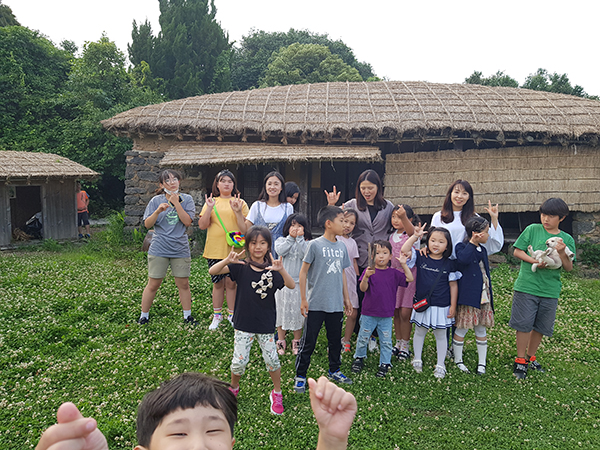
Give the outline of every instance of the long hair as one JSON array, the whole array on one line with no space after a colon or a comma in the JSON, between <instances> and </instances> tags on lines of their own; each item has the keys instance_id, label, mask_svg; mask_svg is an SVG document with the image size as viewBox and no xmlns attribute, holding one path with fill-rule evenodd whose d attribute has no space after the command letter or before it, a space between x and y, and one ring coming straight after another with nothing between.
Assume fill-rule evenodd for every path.
<instances>
[{"instance_id":1,"label":"long hair","mask_svg":"<svg viewBox=\"0 0 600 450\"><path fill-rule=\"evenodd\" d=\"M289 234L289 230L293 223L294 222L300 225L304 228L304 236L305 240L312 240L312 235L308 223L307 218L303 214L297 213L293 213L287 218L283 228L283 237L287 237Z\"/></svg>"},{"instance_id":2,"label":"long hair","mask_svg":"<svg viewBox=\"0 0 600 450\"><path fill-rule=\"evenodd\" d=\"M212 195L215 197L220 196L220 192L218 188L218 184L223 177L228 177L232 180L233 184L232 195L236 195L240 194L240 193L237 187L237 182L235 177L232 172L225 168L216 175L212 185Z\"/></svg>"},{"instance_id":3,"label":"long hair","mask_svg":"<svg viewBox=\"0 0 600 450\"><path fill-rule=\"evenodd\" d=\"M464 204L462 208L461 221L464 226L468 219L472 217L475 214L474 209L474 196L472 187L468 181L459 179L450 185L443 204L441 212L441 219L443 223L451 223L454 219L453 204L452 206L451 195L454 189L457 185L461 185L469 195L468 201Z\"/></svg>"},{"instance_id":4,"label":"long hair","mask_svg":"<svg viewBox=\"0 0 600 450\"><path fill-rule=\"evenodd\" d=\"M178 171L171 169L166 169L159 173L158 179L159 183L164 185L166 180L170 179L171 177L172 176L180 181L182 180L182 176ZM155 191L155 195L159 195L164 193L164 188L160 187Z\"/></svg>"},{"instance_id":5,"label":"long hair","mask_svg":"<svg viewBox=\"0 0 600 450\"><path fill-rule=\"evenodd\" d=\"M269 197L266 191L266 185L269 178L274 177L278 178L281 184L281 191L278 198L280 203L286 203L287 199L286 200L285 187L285 181L283 177L278 171L273 171L268 173L265 177L263 181L263 186L261 191L257 200L265 202L268 201Z\"/></svg>"},{"instance_id":6,"label":"long hair","mask_svg":"<svg viewBox=\"0 0 600 450\"><path fill-rule=\"evenodd\" d=\"M442 227L431 227L428 231L427 236L426 245L429 251L429 243L432 233L437 232L442 233L447 241L447 246L442 255L442 258L449 258L452 254L453 248L452 239L450 233L446 228Z\"/></svg>"},{"instance_id":7,"label":"long hair","mask_svg":"<svg viewBox=\"0 0 600 450\"><path fill-rule=\"evenodd\" d=\"M367 208L367 203L360 190L361 183L365 181L371 182L377 186L377 192L374 201L374 205L378 211L386 207L386 203L383 194L383 188L381 179L375 170L369 169L361 173L357 181L355 195L357 207L360 211L365 211Z\"/></svg>"},{"instance_id":8,"label":"long hair","mask_svg":"<svg viewBox=\"0 0 600 450\"><path fill-rule=\"evenodd\" d=\"M272 242L272 238L270 230L266 227L260 226L252 226L247 232L245 236L245 246L246 258L244 262L249 265L251 265L263 269L270 266L272 262L270 258L271 252ZM262 263L254 261L250 257L250 252L249 247L250 243L259 237L261 237L267 241L268 247L266 254Z\"/></svg>"}]
</instances>

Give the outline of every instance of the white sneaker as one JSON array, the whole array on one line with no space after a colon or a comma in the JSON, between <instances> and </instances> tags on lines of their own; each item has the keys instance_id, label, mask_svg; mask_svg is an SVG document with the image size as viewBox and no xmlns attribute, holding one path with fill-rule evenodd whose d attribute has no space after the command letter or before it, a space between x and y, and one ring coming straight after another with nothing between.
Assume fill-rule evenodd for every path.
<instances>
[{"instance_id":1,"label":"white sneaker","mask_svg":"<svg viewBox=\"0 0 600 450\"><path fill-rule=\"evenodd\" d=\"M422 373L422 371L423 365L422 360L413 360L412 363L414 369L416 373Z\"/></svg>"},{"instance_id":2,"label":"white sneaker","mask_svg":"<svg viewBox=\"0 0 600 450\"><path fill-rule=\"evenodd\" d=\"M231 325L233 328L234 326L233 321L233 317L232 315L228 315L227 319Z\"/></svg>"},{"instance_id":3,"label":"white sneaker","mask_svg":"<svg viewBox=\"0 0 600 450\"><path fill-rule=\"evenodd\" d=\"M378 351L378 345L377 340L373 337L371 337L368 344L368 350L371 352Z\"/></svg>"},{"instance_id":4,"label":"white sneaker","mask_svg":"<svg viewBox=\"0 0 600 450\"><path fill-rule=\"evenodd\" d=\"M435 377L440 379L444 378L446 374L446 370L445 367L438 365L436 365L434 371L434 375Z\"/></svg>"},{"instance_id":5,"label":"white sneaker","mask_svg":"<svg viewBox=\"0 0 600 450\"><path fill-rule=\"evenodd\" d=\"M216 316L218 315L213 315L213 318L211 323L208 329L212 331L217 329L219 325L222 320L222 315Z\"/></svg>"}]
</instances>

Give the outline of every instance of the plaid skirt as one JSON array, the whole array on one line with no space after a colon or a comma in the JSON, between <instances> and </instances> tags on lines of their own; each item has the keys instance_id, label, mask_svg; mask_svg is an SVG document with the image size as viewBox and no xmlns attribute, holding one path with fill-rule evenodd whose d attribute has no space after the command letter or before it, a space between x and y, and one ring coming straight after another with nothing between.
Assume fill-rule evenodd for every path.
<instances>
[{"instance_id":1,"label":"plaid skirt","mask_svg":"<svg viewBox=\"0 0 600 450\"><path fill-rule=\"evenodd\" d=\"M487 328L490 328L494 326L494 314L490 302L481 305L481 308L476 308L472 306L464 305L457 305L456 321L455 328L464 329L472 329L476 326L483 326Z\"/></svg>"}]
</instances>

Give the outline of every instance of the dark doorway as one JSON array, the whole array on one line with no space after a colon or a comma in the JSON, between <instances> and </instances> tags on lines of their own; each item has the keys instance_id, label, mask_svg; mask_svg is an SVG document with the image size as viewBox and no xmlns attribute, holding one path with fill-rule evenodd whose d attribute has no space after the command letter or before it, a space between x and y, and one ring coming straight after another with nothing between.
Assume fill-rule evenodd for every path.
<instances>
[{"instance_id":1,"label":"dark doorway","mask_svg":"<svg viewBox=\"0 0 600 450\"><path fill-rule=\"evenodd\" d=\"M15 186L15 197L10 199L11 221L11 232L18 228L26 232L26 223L36 214L42 211L41 196L41 186Z\"/></svg>"}]
</instances>

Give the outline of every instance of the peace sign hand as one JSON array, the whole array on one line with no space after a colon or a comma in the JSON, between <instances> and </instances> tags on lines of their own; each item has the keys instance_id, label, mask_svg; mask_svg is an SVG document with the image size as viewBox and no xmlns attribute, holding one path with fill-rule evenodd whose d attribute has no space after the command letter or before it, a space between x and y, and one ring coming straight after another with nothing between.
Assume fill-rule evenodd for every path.
<instances>
[{"instance_id":1,"label":"peace sign hand","mask_svg":"<svg viewBox=\"0 0 600 450\"><path fill-rule=\"evenodd\" d=\"M205 193L205 202L208 208L213 208L215 204L215 200L213 198L212 192L208 197Z\"/></svg>"}]
</instances>

